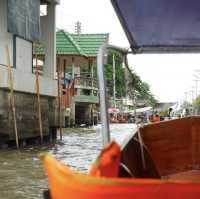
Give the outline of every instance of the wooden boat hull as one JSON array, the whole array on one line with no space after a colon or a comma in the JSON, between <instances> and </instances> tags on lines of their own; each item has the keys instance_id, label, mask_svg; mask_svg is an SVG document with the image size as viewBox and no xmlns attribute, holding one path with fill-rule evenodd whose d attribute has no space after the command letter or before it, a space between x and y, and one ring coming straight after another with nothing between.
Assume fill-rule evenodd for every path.
<instances>
[{"instance_id":1,"label":"wooden boat hull","mask_svg":"<svg viewBox=\"0 0 200 199\"><path fill-rule=\"evenodd\" d=\"M198 182L200 179L200 117L194 117L190 117L150 124L140 128L139 132L134 137L130 138L122 148L122 153L121 162L127 166L130 170L133 176L141 178L163 178L184 179L183 174L188 181L188 176L192 180L188 175L193 175L195 172L195 178L197 182L196 176L198 172L199 178Z\"/></svg>"},{"instance_id":2,"label":"wooden boat hull","mask_svg":"<svg viewBox=\"0 0 200 199\"><path fill-rule=\"evenodd\" d=\"M199 198L200 194L200 184L198 183L169 181L157 180L117 178L113 178L97 177L91 176L84 174L76 173L72 171L67 167L61 163L49 156L46 156L44 159L45 167L48 177L51 195L51 199L86 199L90 198L97 199L103 199L107 198L112 199L134 199L132 198L139 199L167 199L171 198L186 199L195 199Z\"/></svg>"},{"instance_id":3,"label":"wooden boat hull","mask_svg":"<svg viewBox=\"0 0 200 199\"><path fill-rule=\"evenodd\" d=\"M121 159L119 173L117 171L116 177L111 177L93 176L85 174L76 173L60 162L49 156L45 156L44 160L45 168L48 177L51 194L52 199L72 199L76 198L83 199L90 198L101 199L105 198L114 199L132 198L139 199L167 199L171 198L180 199L195 199L200 198L200 143L200 117L189 117L186 118L163 122L147 125L139 129L135 135L129 138L121 150ZM111 161L107 157L106 161ZM111 153L111 158L114 157Z\"/></svg>"}]
</instances>

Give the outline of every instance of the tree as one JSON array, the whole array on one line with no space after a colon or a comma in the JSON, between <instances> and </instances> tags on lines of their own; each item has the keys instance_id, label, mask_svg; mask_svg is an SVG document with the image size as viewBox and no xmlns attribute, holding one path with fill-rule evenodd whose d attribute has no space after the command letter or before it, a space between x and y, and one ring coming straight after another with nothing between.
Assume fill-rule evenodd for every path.
<instances>
[{"instance_id":1,"label":"tree","mask_svg":"<svg viewBox=\"0 0 200 199\"><path fill-rule=\"evenodd\" d=\"M184 114L186 116L191 114L192 112L192 104L189 102L185 100L186 101L183 101L180 107L180 110L177 112L180 114Z\"/></svg>"},{"instance_id":2,"label":"tree","mask_svg":"<svg viewBox=\"0 0 200 199\"><path fill-rule=\"evenodd\" d=\"M194 100L193 105L193 109L196 114L200 114L200 96L199 96Z\"/></svg>"},{"instance_id":3,"label":"tree","mask_svg":"<svg viewBox=\"0 0 200 199\"><path fill-rule=\"evenodd\" d=\"M181 110L189 108L192 106L191 103L185 100L186 101L183 101L180 107L180 109L183 109Z\"/></svg>"},{"instance_id":4,"label":"tree","mask_svg":"<svg viewBox=\"0 0 200 199\"><path fill-rule=\"evenodd\" d=\"M116 78L115 80L116 84L116 97L118 97L118 98L126 96L126 85L124 82L125 75L124 70L122 66L123 59L121 54L114 52L112 52L108 54L108 58L107 63L104 67L105 69L105 75L107 83L108 93L111 97L113 94L113 53L115 57Z\"/></svg>"},{"instance_id":5,"label":"tree","mask_svg":"<svg viewBox=\"0 0 200 199\"><path fill-rule=\"evenodd\" d=\"M151 92L150 90L150 86L145 82L143 82L139 76L134 72L131 72L129 76L128 91L129 96L136 99L146 100L149 105L153 107L156 105L157 101L154 96Z\"/></svg>"},{"instance_id":6,"label":"tree","mask_svg":"<svg viewBox=\"0 0 200 199\"><path fill-rule=\"evenodd\" d=\"M128 68L126 68L126 69L122 67L123 59L122 55L118 53L114 52L110 52L108 55L108 60L106 65L105 66L105 75L107 82L108 93L111 97L113 94L113 53L115 57L116 69L116 97L120 98L121 97L130 96L130 98L135 99L141 99L146 101L149 105L154 107L157 101L154 96L150 91L150 87L147 83L142 81L140 77L133 71L132 71Z\"/></svg>"}]
</instances>

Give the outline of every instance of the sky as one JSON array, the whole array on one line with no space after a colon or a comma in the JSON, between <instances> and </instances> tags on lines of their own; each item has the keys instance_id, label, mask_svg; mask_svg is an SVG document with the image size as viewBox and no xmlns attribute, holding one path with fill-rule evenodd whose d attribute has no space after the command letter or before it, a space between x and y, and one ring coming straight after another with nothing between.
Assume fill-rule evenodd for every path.
<instances>
[{"instance_id":1,"label":"sky","mask_svg":"<svg viewBox=\"0 0 200 199\"><path fill-rule=\"evenodd\" d=\"M195 75L200 77L200 73L194 70L200 70L200 54L194 54L162 55L153 54L149 55L129 55L129 62L130 68L136 72L141 78L141 79L149 84L152 92L159 101L166 102L171 102L187 100L191 101L196 95L196 91L200 90L200 82L196 84L194 80L196 79ZM80 21L82 25L82 33L109 33L109 43L115 45L128 48L130 46L119 21L115 13L109 0L60 0L60 5L57 6L57 28L65 30L72 33L75 31L75 22Z\"/></svg>"}]
</instances>

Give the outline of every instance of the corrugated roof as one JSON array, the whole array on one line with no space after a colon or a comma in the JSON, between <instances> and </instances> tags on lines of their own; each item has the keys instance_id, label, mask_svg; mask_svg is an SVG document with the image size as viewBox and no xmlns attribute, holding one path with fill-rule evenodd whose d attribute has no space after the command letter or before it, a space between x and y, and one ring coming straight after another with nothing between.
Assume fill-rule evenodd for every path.
<instances>
[{"instance_id":1,"label":"corrugated roof","mask_svg":"<svg viewBox=\"0 0 200 199\"><path fill-rule=\"evenodd\" d=\"M62 30L56 33L56 50L57 54L68 55L81 55L86 56L81 50L77 44L76 43L71 36ZM39 47L41 48L37 48L36 51L37 54L42 55L46 53L46 51L44 47Z\"/></svg>"},{"instance_id":2,"label":"corrugated roof","mask_svg":"<svg viewBox=\"0 0 200 199\"><path fill-rule=\"evenodd\" d=\"M68 55L77 55L91 57L96 57L98 52L99 47L104 43L108 41L108 34L71 34L63 30L59 30L56 34L56 46L57 54ZM36 49L37 54L41 54L39 55L45 54L45 49L41 47Z\"/></svg>"},{"instance_id":3,"label":"corrugated roof","mask_svg":"<svg viewBox=\"0 0 200 199\"><path fill-rule=\"evenodd\" d=\"M56 33L56 46L57 54L72 55L81 55L86 56L79 46L78 46L76 42L70 34L61 30Z\"/></svg>"},{"instance_id":4,"label":"corrugated roof","mask_svg":"<svg viewBox=\"0 0 200 199\"><path fill-rule=\"evenodd\" d=\"M71 35L78 44L83 51L88 55L86 56L92 57L96 57L98 52L99 47L104 43L106 43L108 40L108 34L71 34Z\"/></svg>"}]
</instances>

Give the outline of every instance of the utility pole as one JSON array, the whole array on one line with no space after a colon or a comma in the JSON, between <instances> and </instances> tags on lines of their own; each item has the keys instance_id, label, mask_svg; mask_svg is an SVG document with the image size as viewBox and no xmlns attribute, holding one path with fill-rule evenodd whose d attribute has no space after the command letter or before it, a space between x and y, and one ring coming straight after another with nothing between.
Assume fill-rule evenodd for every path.
<instances>
[{"instance_id":1,"label":"utility pole","mask_svg":"<svg viewBox=\"0 0 200 199\"><path fill-rule=\"evenodd\" d=\"M200 70L196 69L195 71L194 69L195 73L193 75L195 79L194 78L195 86L195 99L199 98L198 97L198 93L199 95L198 90L198 84L200 80ZM198 112L198 108L195 108L194 112L197 116Z\"/></svg>"},{"instance_id":2,"label":"utility pole","mask_svg":"<svg viewBox=\"0 0 200 199\"><path fill-rule=\"evenodd\" d=\"M194 79L195 85L195 96L197 99L198 95L198 83L200 80L200 76L199 76L195 74L192 75L196 78Z\"/></svg>"},{"instance_id":3,"label":"utility pole","mask_svg":"<svg viewBox=\"0 0 200 199\"><path fill-rule=\"evenodd\" d=\"M191 95L191 101L193 104L193 102L195 98L195 88L192 87L190 91L189 92Z\"/></svg>"},{"instance_id":4,"label":"utility pole","mask_svg":"<svg viewBox=\"0 0 200 199\"><path fill-rule=\"evenodd\" d=\"M75 33L77 34L81 34L82 30L82 25L80 21L77 21L75 24Z\"/></svg>"},{"instance_id":5,"label":"utility pole","mask_svg":"<svg viewBox=\"0 0 200 199\"><path fill-rule=\"evenodd\" d=\"M187 94L189 93L185 92L185 100L187 103Z\"/></svg>"},{"instance_id":6,"label":"utility pole","mask_svg":"<svg viewBox=\"0 0 200 199\"><path fill-rule=\"evenodd\" d=\"M113 54L113 94L114 106L116 109L116 80L115 82L116 74L116 65L115 58L115 54Z\"/></svg>"}]
</instances>

